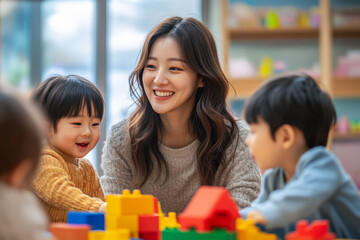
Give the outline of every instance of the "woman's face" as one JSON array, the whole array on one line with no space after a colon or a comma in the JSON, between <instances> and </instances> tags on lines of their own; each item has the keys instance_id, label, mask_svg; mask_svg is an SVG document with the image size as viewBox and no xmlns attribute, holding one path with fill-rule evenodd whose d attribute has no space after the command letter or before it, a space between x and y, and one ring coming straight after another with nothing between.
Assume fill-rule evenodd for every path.
<instances>
[{"instance_id":1,"label":"woman's face","mask_svg":"<svg viewBox=\"0 0 360 240\"><path fill-rule=\"evenodd\" d=\"M196 93L198 88L203 86L202 80L198 78L197 74L190 69L181 52L179 44L172 37L162 37L155 41L150 51L149 56L143 74L143 83L146 94L154 111L160 114L176 113L177 116L188 117L194 107Z\"/></svg>"}]
</instances>

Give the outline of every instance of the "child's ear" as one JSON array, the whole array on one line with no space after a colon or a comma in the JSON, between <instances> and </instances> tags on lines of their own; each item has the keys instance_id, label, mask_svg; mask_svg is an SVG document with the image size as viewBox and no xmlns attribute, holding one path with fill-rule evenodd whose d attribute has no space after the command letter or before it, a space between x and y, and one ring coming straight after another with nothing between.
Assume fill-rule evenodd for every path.
<instances>
[{"instance_id":1,"label":"child's ear","mask_svg":"<svg viewBox=\"0 0 360 240\"><path fill-rule=\"evenodd\" d=\"M280 140L283 148L287 150L288 149L292 147L294 145L296 137L295 128L292 126L288 124L283 124L278 130L278 140Z\"/></svg>"},{"instance_id":2,"label":"child's ear","mask_svg":"<svg viewBox=\"0 0 360 240\"><path fill-rule=\"evenodd\" d=\"M52 125L49 121L46 121L46 126L48 137L52 137L50 136L54 135L55 131L53 126Z\"/></svg>"},{"instance_id":3,"label":"child's ear","mask_svg":"<svg viewBox=\"0 0 360 240\"><path fill-rule=\"evenodd\" d=\"M27 184L27 181L28 179L33 166L32 162L29 160L27 159L22 161L9 173L8 180L9 185L10 185L16 188L20 189L24 188Z\"/></svg>"}]
</instances>

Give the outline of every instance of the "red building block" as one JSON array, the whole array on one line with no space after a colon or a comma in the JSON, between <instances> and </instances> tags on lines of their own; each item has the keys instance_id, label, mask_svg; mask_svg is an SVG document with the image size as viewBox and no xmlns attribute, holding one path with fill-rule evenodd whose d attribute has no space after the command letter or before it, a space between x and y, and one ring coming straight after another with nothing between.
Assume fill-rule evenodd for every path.
<instances>
[{"instance_id":1,"label":"red building block","mask_svg":"<svg viewBox=\"0 0 360 240\"><path fill-rule=\"evenodd\" d=\"M157 214L152 214L150 215L139 215L139 233L160 232L159 223L159 215Z\"/></svg>"},{"instance_id":2,"label":"red building block","mask_svg":"<svg viewBox=\"0 0 360 240\"><path fill-rule=\"evenodd\" d=\"M198 231L208 231L212 230L216 228L224 228L230 231L236 231L236 219L240 217L237 205L232 198L228 190L222 187L218 187L202 186L198 190L187 206L183 213L179 215L179 221L182 230L187 230L194 227Z\"/></svg>"},{"instance_id":3,"label":"red building block","mask_svg":"<svg viewBox=\"0 0 360 240\"><path fill-rule=\"evenodd\" d=\"M328 228L329 222L326 220L316 220L311 223L312 224L308 226L308 221L306 220L299 220L296 226L296 231L290 233L286 235L286 240L334 240L335 238L335 234L329 232L329 226Z\"/></svg>"},{"instance_id":4,"label":"red building block","mask_svg":"<svg viewBox=\"0 0 360 240\"><path fill-rule=\"evenodd\" d=\"M50 226L50 231L54 237L58 240L88 240L88 233L90 230L90 226L86 224L82 225L75 224L57 223L52 223Z\"/></svg>"},{"instance_id":5,"label":"red building block","mask_svg":"<svg viewBox=\"0 0 360 240\"><path fill-rule=\"evenodd\" d=\"M160 240L161 233L159 230L158 232L148 233L140 233L139 231L139 238L147 240Z\"/></svg>"}]
</instances>

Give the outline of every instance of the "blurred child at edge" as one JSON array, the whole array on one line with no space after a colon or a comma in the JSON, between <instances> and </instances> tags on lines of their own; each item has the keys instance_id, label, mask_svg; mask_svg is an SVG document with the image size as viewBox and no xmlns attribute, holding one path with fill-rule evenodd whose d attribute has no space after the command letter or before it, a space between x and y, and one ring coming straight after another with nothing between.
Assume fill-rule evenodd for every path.
<instances>
[{"instance_id":1,"label":"blurred child at edge","mask_svg":"<svg viewBox=\"0 0 360 240\"><path fill-rule=\"evenodd\" d=\"M41 119L39 112L36 108L29 103L14 95L15 93L0 89L0 151L1 155L0 160L0 239L5 240L21 240L25 239L32 240L40 240L51 239L50 234L47 238L46 233L48 225L48 220L36 198L28 188L32 178L37 168L41 152L41 142L42 138L41 131Z\"/></svg>"},{"instance_id":2,"label":"blurred child at edge","mask_svg":"<svg viewBox=\"0 0 360 240\"><path fill-rule=\"evenodd\" d=\"M330 128L336 121L336 114L331 98L319 88L317 84L311 77L304 75L285 75L267 82L247 101L244 113L246 121L250 124L250 133L246 140L255 161L264 173L260 196L252 203L251 207L240 210L244 218L251 219L256 223L264 224L267 230L275 229L279 230L285 234L294 230L296 222L301 219L306 219L310 221L317 219L327 219L330 223L330 231L335 232L338 238L360 238L360 197L355 185L338 160L330 151L325 148Z\"/></svg>"},{"instance_id":3,"label":"blurred child at edge","mask_svg":"<svg viewBox=\"0 0 360 240\"><path fill-rule=\"evenodd\" d=\"M104 110L104 101L100 92L94 84L82 77L75 75L62 76L58 75L49 78L43 82L34 90L33 97L34 101L40 105L48 118L48 128L47 141L44 145L38 172L37 173L32 184L32 189L41 200L41 203L50 217L51 222L67 222L67 211L105 211L104 195L100 184L98 175L90 162L83 157L91 151L96 145L99 139L99 130Z\"/></svg>"}]
</instances>

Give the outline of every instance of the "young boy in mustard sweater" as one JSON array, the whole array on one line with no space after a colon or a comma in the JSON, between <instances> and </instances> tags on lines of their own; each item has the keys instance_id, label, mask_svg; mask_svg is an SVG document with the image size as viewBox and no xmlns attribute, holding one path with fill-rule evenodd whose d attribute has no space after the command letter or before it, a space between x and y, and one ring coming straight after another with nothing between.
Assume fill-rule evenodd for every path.
<instances>
[{"instance_id":1,"label":"young boy in mustard sweater","mask_svg":"<svg viewBox=\"0 0 360 240\"><path fill-rule=\"evenodd\" d=\"M99 90L89 81L79 76L73 75L67 76L57 76L51 77L42 83L35 89L33 99L40 104L48 118L48 132L47 141L44 146L39 168L32 185L32 189L41 200L41 203L50 217L51 222L66 222L67 218L67 211L71 210L84 211L105 211L104 196L97 173L89 161L83 158L88 153L95 147L99 139L99 129L104 110L104 100Z\"/></svg>"}]
</instances>

